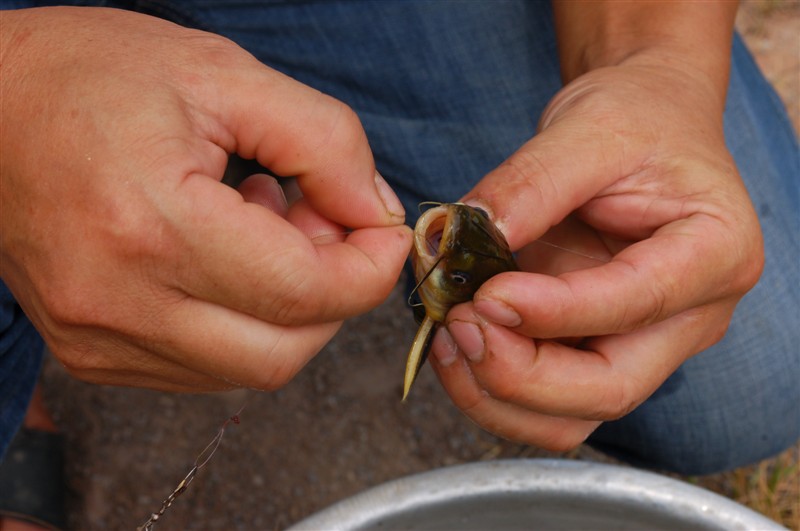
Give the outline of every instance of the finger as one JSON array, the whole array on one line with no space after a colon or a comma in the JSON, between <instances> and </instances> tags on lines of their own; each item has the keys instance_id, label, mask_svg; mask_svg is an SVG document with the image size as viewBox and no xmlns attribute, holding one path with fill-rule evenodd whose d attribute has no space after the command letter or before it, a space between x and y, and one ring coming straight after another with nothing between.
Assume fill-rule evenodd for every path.
<instances>
[{"instance_id":1,"label":"finger","mask_svg":"<svg viewBox=\"0 0 800 531\"><path fill-rule=\"evenodd\" d=\"M201 301L186 299L163 314L160 319L163 324L155 340L150 341L158 355L192 371L217 378L232 386L269 390L281 387L294 377L304 365L326 345L339 329L341 322L336 322L298 327L285 327L264 322L244 314Z\"/></svg>"},{"instance_id":2,"label":"finger","mask_svg":"<svg viewBox=\"0 0 800 531\"><path fill-rule=\"evenodd\" d=\"M578 115L577 118L564 119L550 124L547 128L525 144L502 164L483 178L461 201L484 208L506 237L511 248L515 250L537 238L616 180L631 174L645 164L644 151L634 144L633 139L622 138L610 129L585 127L591 118Z\"/></svg>"},{"instance_id":3,"label":"finger","mask_svg":"<svg viewBox=\"0 0 800 531\"><path fill-rule=\"evenodd\" d=\"M731 311L726 304L720 307L708 307L688 312L628 334L588 339L579 350L553 341L532 339L501 326L483 321L472 314L468 304L455 308L448 317L448 326L456 344L461 345L475 380L492 396L499 400L548 415L572 417L593 420L612 420L627 414L653 393L687 358L718 340L724 332ZM480 333L480 340L464 337L465 328L451 325L460 321L473 324ZM482 350L475 354L473 345L479 344Z\"/></svg>"},{"instance_id":4,"label":"finger","mask_svg":"<svg viewBox=\"0 0 800 531\"><path fill-rule=\"evenodd\" d=\"M499 400L484 390L471 372L471 368L463 356L459 355L444 365L439 360L439 354L453 350L447 343L452 342L444 328L440 328L433 342L431 363L438 377L456 406L481 427L497 435L510 440L531 444L553 451L566 451L579 445L599 426L600 422L547 415Z\"/></svg>"},{"instance_id":5,"label":"finger","mask_svg":"<svg viewBox=\"0 0 800 531\"><path fill-rule=\"evenodd\" d=\"M217 377L190 369L182 364L160 356L141 346L141 342L122 336L116 333L94 330L82 340L80 332L69 343L49 342L51 351L71 375L80 380L101 385L141 387L170 392L206 392L227 390L236 386Z\"/></svg>"},{"instance_id":6,"label":"finger","mask_svg":"<svg viewBox=\"0 0 800 531\"><path fill-rule=\"evenodd\" d=\"M258 204L267 208L282 217L286 217L288 210L288 204L282 188L275 178L264 174L254 174L245 179L237 188L237 189L246 202Z\"/></svg>"},{"instance_id":7,"label":"finger","mask_svg":"<svg viewBox=\"0 0 800 531\"><path fill-rule=\"evenodd\" d=\"M173 257L180 264L181 282L175 287L193 297L233 308L270 322L289 324L339 320L362 313L376 306L386 298L397 281L411 245L411 230L403 225L390 227L358 229L349 234L343 242L316 245L298 228L268 209L242 202L241 196L206 177L195 175L184 180L178 199L182 202L174 220L186 241L185 249L175 249Z\"/></svg>"},{"instance_id":8,"label":"finger","mask_svg":"<svg viewBox=\"0 0 800 531\"><path fill-rule=\"evenodd\" d=\"M520 249L516 254L516 261L521 271L532 272L554 276L570 271L591 268L607 263L624 247L624 243L604 237L574 216L569 216L564 221L553 227L541 237Z\"/></svg>"},{"instance_id":9,"label":"finger","mask_svg":"<svg viewBox=\"0 0 800 531\"><path fill-rule=\"evenodd\" d=\"M83 381L99 385L105 385L144 388L173 393L201 393L226 391L238 387L233 384L190 371L173 372L167 377L158 377L143 371L127 371L114 368L112 369L90 369L79 371L67 371L74 377Z\"/></svg>"},{"instance_id":10,"label":"finger","mask_svg":"<svg viewBox=\"0 0 800 531\"><path fill-rule=\"evenodd\" d=\"M301 198L296 201L289 210L287 220L301 231L315 244L331 243L344 241L348 232L346 228L327 219L314 210L305 198Z\"/></svg>"},{"instance_id":11,"label":"finger","mask_svg":"<svg viewBox=\"0 0 800 531\"><path fill-rule=\"evenodd\" d=\"M247 315L205 302L187 298L162 301L151 321L159 324L143 335L136 324L129 325L129 330L118 326L115 332L99 331L96 326L85 340L73 334L67 348L60 348L56 342L53 351L69 371L80 379L102 384L143 386L172 391L212 391L243 387L271 390L283 386L331 339L340 326L340 322L300 327L283 327L264 322ZM111 309L103 318L113 323L121 322ZM98 319L97 325L102 327L104 323Z\"/></svg>"},{"instance_id":12,"label":"finger","mask_svg":"<svg viewBox=\"0 0 800 531\"><path fill-rule=\"evenodd\" d=\"M747 286L737 269L739 258L726 247L715 242L727 242L726 229L709 217L672 224L650 238L627 247L606 264L592 268L566 272L556 277L515 272L499 275L486 282L475 294L476 309L482 316L499 324L516 327L518 331L531 337L591 336L626 332L675 315L688 309L745 292Z\"/></svg>"},{"instance_id":13,"label":"finger","mask_svg":"<svg viewBox=\"0 0 800 531\"><path fill-rule=\"evenodd\" d=\"M278 175L296 176L303 193L319 212L340 224L354 228L399 224L404 220L404 210L399 200L376 170L365 132L356 114L345 104L262 65L253 59L242 63L234 78L228 70L224 97L215 102L216 116L230 134L227 143L246 159L255 159Z\"/></svg>"}]
</instances>

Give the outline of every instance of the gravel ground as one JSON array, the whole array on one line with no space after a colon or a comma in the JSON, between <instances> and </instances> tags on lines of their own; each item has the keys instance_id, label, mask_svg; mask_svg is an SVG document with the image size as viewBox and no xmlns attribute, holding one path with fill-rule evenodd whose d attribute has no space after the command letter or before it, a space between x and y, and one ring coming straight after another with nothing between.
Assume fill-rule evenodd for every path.
<instances>
[{"instance_id":1,"label":"gravel ground","mask_svg":"<svg viewBox=\"0 0 800 531\"><path fill-rule=\"evenodd\" d=\"M399 396L405 356L415 327L398 288L384 305L368 315L348 322L331 344L288 386L274 393L237 392L198 396L165 394L143 390L103 387L81 383L67 376L57 362L48 359L44 372L45 396L67 438L68 511L71 528L85 530L132 529L143 523L191 468L195 458L213 438L223 422L245 405L237 424L229 423L218 452L161 520L158 530L185 529L221 530L280 529L340 499L387 480L444 465L501 457L553 455L497 439L475 427L451 405L428 367L422 373L407 404L400 403ZM746 3L739 23L762 65L786 99L795 124L800 124L797 83L800 79L799 4L775 1ZM590 459L602 458L584 447L569 456Z\"/></svg>"},{"instance_id":2,"label":"gravel ground","mask_svg":"<svg viewBox=\"0 0 800 531\"><path fill-rule=\"evenodd\" d=\"M497 439L475 427L450 404L429 367L422 373L407 404L399 401L404 359L415 328L398 287L385 305L368 315L351 321L325 350L289 385L273 394L241 391L215 395L174 395L142 390L94 386L73 380L52 360L46 365L45 386L57 420L68 436L68 464L70 523L76 529L133 529L160 507L162 501L191 468L195 458L216 434L221 424L246 404L237 424L229 423L218 452L159 523L158 529L280 529L342 498L392 478L445 465L488 458L547 454Z\"/></svg>"}]
</instances>

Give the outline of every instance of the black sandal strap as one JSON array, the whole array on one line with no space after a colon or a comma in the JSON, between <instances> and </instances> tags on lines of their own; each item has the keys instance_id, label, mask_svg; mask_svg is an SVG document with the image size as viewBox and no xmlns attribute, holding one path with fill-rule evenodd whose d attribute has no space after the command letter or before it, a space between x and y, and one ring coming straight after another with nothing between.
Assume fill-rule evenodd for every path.
<instances>
[{"instance_id":1,"label":"black sandal strap","mask_svg":"<svg viewBox=\"0 0 800 531\"><path fill-rule=\"evenodd\" d=\"M64 529L66 522L64 504L64 436L61 434L29 429L22 427L12 441L0 466L0 515L7 516L55 530Z\"/></svg>"}]
</instances>

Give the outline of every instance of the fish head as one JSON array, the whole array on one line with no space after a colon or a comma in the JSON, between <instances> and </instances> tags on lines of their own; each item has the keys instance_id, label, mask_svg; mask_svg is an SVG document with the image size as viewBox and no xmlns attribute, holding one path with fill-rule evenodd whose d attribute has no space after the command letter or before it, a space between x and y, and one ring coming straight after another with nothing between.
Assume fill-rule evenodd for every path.
<instances>
[{"instance_id":1,"label":"fish head","mask_svg":"<svg viewBox=\"0 0 800 531\"><path fill-rule=\"evenodd\" d=\"M413 248L411 257L417 283L417 291L424 306L426 315L437 322L442 322L450 308L457 304L471 300L477 290L486 280L501 272L517 269L513 256L503 235L494 225L484 210L459 203L448 203L429 209L420 218L415 227Z\"/></svg>"},{"instance_id":2,"label":"fish head","mask_svg":"<svg viewBox=\"0 0 800 531\"><path fill-rule=\"evenodd\" d=\"M414 291L419 294L423 308L415 307L416 316L420 326L408 355L403 387L403 401L407 397L409 390L426 359L434 332L445 319L446 314L454 305L471 300L475 293L486 280L499 273L518 269L513 256L504 237L491 221L485 211L459 203L440 204L426 211L420 218L415 227L411 258L417 284Z\"/></svg>"}]
</instances>

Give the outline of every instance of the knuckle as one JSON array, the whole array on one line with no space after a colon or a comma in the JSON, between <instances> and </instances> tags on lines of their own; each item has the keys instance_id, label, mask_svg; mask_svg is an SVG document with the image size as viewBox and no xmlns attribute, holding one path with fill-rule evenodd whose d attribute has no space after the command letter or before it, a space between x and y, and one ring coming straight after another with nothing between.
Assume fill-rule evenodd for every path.
<instances>
[{"instance_id":1,"label":"knuckle","mask_svg":"<svg viewBox=\"0 0 800 531\"><path fill-rule=\"evenodd\" d=\"M664 319L668 310L667 303L671 298L672 287L664 283L663 278L661 282L648 284L642 291L639 299L620 306L614 330L625 332L638 329Z\"/></svg>"},{"instance_id":2,"label":"knuckle","mask_svg":"<svg viewBox=\"0 0 800 531\"><path fill-rule=\"evenodd\" d=\"M638 394L638 386L627 381L607 386L606 389L606 394L597 401L595 409L585 416L592 419L605 421L616 420L625 416L631 412L639 405L640 401Z\"/></svg>"},{"instance_id":3,"label":"knuckle","mask_svg":"<svg viewBox=\"0 0 800 531\"><path fill-rule=\"evenodd\" d=\"M735 300L725 302L720 305L714 305L693 310L689 315L696 320L706 323L703 329L703 334L698 344L691 354L701 351L719 342L726 334L730 326L736 301Z\"/></svg>"},{"instance_id":4,"label":"knuckle","mask_svg":"<svg viewBox=\"0 0 800 531\"><path fill-rule=\"evenodd\" d=\"M734 284L734 288L737 293L743 294L747 292L755 286L761 276L765 262L765 256L763 246L760 246L749 253L747 257L740 266L740 271L737 280Z\"/></svg>"},{"instance_id":5,"label":"knuckle","mask_svg":"<svg viewBox=\"0 0 800 531\"><path fill-rule=\"evenodd\" d=\"M64 279L60 282L54 283L41 291L41 302L46 313L52 322L59 327L87 326L96 322L102 315L94 299L84 287L82 283L70 282Z\"/></svg>"},{"instance_id":6,"label":"knuckle","mask_svg":"<svg viewBox=\"0 0 800 531\"><path fill-rule=\"evenodd\" d=\"M528 380L525 386L516 384L520 383L515 378L511 379L506 377L501 380L490 380L484 381L485 388L492 397L502 402L513 404L525 403L524 390L529 385L534 385Z\"/></svg>"},{"instance_id":7,"label":"knuckle","mask_svg":"<svg viewBox=\"0 0 800 531\"><path fill-rule=\"evenodd\" d=\"M490 399L489 393L482 389L476 392L455 393L451 393L451 398L456 406L465 414L469 417L474 419L481 425L480 418L482 410Z\"/></svg>"},{"instance_id":8,"label":"knuckle","mask_svg":"<svg viewBox=\"0 0 800 531\"><path fill-rule=\"evenodd\" d=\"M726 321L708 330L708 336L707 338L708 346L712 346L722 340L727 333L730 325L730 319L727 319Z\"/></svg>"},{"instance_id":9,"label":"knuckle","mask_svg":"<svg viewBox=\"0 0 800 531\"><path fill-rule=\"evenodd\" d=\"M82 341L73 342L67 346L51 346L51 351L60 362L67 372L73 376L84 381L91 381L93 376L102 366L95 349L90 342Z\"/></svg>"},{"instance_id":10,"label":"knuckle","mask_svg":"<svg viewBox=\"0 0 800 531\"><path fill-rule=\"evenodd\" d=\"M644 311L642 316L638 319L633 328L636 329L658 322L666 317L666 303L669 297L664 290L656 287L651 287L649 294L650 302L647 307L648 309Z\"/></svg>"},{"instance_id":11,"label":"knuckle","mask_svg":"<svg viewBox=\"0 0 800 531\"><path fill-rule=\"evenodd\" d=\"M268 361L262 370L252 372L246 384L254 388L267 391L274 391L286 385L294 378L311 355L316 353L319 349L305 349L312 351L298 352L298 347L280 333L266 352L269 354L265 357Z\"/></svg>"},{"instance_id":12,"label":"knuckle","mask_svg":"<svg viewBox=\"0 0 800 531\"><path fill-rule=\"evenodd\" d=\"M238 386L246 387L261 391L271 392L276 390L283 386L290 381L290 377L275 376L272 372L264 373L254 374L246 379L236 379L233 383Z\"/></svg>"},{"instance_id":13,"label":"knuckle","mask_svg":"<svg viewBox=\"0 0 800 531\"><path fill-rule=\"evenodd\" d=\"M313 298L304 297L305 290L303 286L307 280L303 277L298 278L298 275L289 275L280 281L284 288L281 296L270 302L270 308L266 311L272 316L271 320L277 324L297 324L302 321L304 314L309 313L309 306L313 305Z\"/></svg>"},{"instance_id":14,"label":"knuckle","mask_svg":"<svg viewBox=\"0 0 800 531\"><path fill-rule=\"evenodd\" d=\"M537 446L552 452L563 453L573 450L582 444L590 434L591 430L587 431L583 426L576 426L571 424L560 430L554 430L553 434L541 441L537 442Z\"/></svg>"},{"instance_id":15,"label":"knuckle","mask_svg":"<svg viewBox=\"0 0 800 531\"><path fill-rule=\"evenodd\" d=\"M296 368L290 368L285 364L280 366L271 368L273 369L263 377L255 382L255 388L266 391L273 391L283 387L291 381L297 373Z\"/></svg>"},{"instance_id":16,"label":"knuckle","mask_svg":"<svg viewBox=\"0 0 800 531\"><path fill-rule=\"evenodd\" d=\"M229 67L232 61L252 60L248 54L244 54L240 46L233 41L223 36L209 32L188 28L182 28L180 37L187 46L177 48L180 50L191 50L192 55L187 60L187 64L193 65L197 63L196 59L199 51L204 60L221 68Z\"/></svg>"},{"instance_id":17,"label":"knuckle","mask_svg":"<svg viewBox=\"0 0 800 531\"><path fill-rule=\"evenodd\" d=\"M366 134L358 116L352 108L342 102L324 94L319 94L324 100L323 104L327 112L324 128L321 132L319 149L324 149L337 154L337 156L349 155L361 149L366 142Z\"/></svg>"},{"instance_id":18,"label":"knuckle","mask_svg":"<svg viewBox=\"0 0 800 531\"><path fill-rule=\"evenodd\" d=\"M501 164L500 169L503 173L504 186L509 190L517 190L530 198L538 204L546 204L547 198L554 197L557 190L557 179L554 178L547 165L535 150L522 148Z\"/></svg>"},{"instance_id":19,"label":"knuckle","mask_svg":"<svg viewBox=\"0 0 800 531\"><path fill-rule=\"evenodd\" d=\"M321 288L316 281L315 273L308 267L310 256L296 248L286 248L272 256L274 275L263 281L269 283L267 291L273 295L259 301L257 307L253 310L257 317L263 318L275 324L288 325L302 324L314 319L317 314L322 310L322 301L323 297L319 297Z\"/></svg>"}]
</instances>

